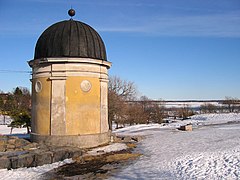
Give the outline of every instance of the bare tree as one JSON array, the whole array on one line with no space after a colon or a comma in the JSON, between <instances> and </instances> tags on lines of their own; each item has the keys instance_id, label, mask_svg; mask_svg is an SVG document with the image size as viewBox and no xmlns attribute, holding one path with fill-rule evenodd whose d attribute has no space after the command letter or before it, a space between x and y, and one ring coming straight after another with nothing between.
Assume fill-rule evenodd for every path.
<instances>
[{"instance_id":1,"label":"bare tree","mask_svg":"<svg viewBox=\"0 0 240 180\"><path fill-rule=\"evenodd\" d=\"M152 102L150 101L153 101L146 96L141 96L140 99L141 104L145 112L146 110L147 112L148 107L152 105Z\"/></svg>"},{"instance_id":2,"label":"bare tree","mask_svg":"<svg viewBox=\"0 0 240 180\"><path fill-rule=\"evenodd\" d=\"M129 125L140 124L146 124L148 120L149 116L148 118L148 115L146 111L145 112L142 105L138 103L131 103L133 104L129 104L128 107L127 119L126 120Z\"/></svg>"},{"instance_id":3,"label":"bare tree","mask_svg":"<svg viewBox=\"0 0 240 180\"><path fill-rule=\"evenodd\" d=\"M113 120L116 124L118 129L119 125L120 124L125 125L127 120L130 117L127 115L128 109L128 104L124 101L131 100L132 100L136 98L136 92L137 92L135 84L133 82L120 79L119 77L114 76L109 78L108 97L108 103L109 117L108 115L109 121L109 129L112 129L112 122Z\"/></svg>"},{"instance_id":4,"label":"bare tree","mask_svg":"<svg viewBox=\"0 0 240 180\"><path fill-rule=\"evenodd\" d=\"M239 100L236 98L229 97L225 97L225 101L224 99L223 104L224 105L227 107L228 111L229 112L233 112L237 109L238 109L239 104Z\"/></svg>"},{"instance_id":5,"label":"bare tree","mask_svg":"<svg viewBox=\"0 0 240 180\"><path fill-rule=\"evenodd\" d=\"M184 120L185 119L190 118L188 117L194 115L193 109L192 111L189 106L190 105L185 104L184 103L183 107L179 108L178 111L178 116Z\"/></svg>"},{"instance_id":6,"label":"bare tree","mask_svg":"<svg viewBox=\"0 0 240 180\"><path fill-rule=\"evenodd\" d=\"M2 112L4 108L4 101L2 96L0 96L0 114L4 113ZM0 93L1 95L1 91Z\"/></svg>"},{"instance_id":7,"label":"bare tree","mask_svg":"<svg viewBox=\"0 0 240 180\"><path fill-rule=\"evenodd\" d=\"M165 112L164 102L163 99L161 103L159 103L161 101L158 101L158 103L157 104L150 99L146 96L142 96L140 99L140 101L142 105L144 111L147 116L147 123L153 122L156 123L162 123L163 121L164 116Z\"/></svg>"},{"instance_id":8,"label":"bare tree","mask_svg":"<svg viewBox=\"0 0 240 180\"><path fill-rule=\"evenodd\" d=\"M200 106L200 111L203 113L216 113L218 109L219 108L215 105L210 103L204 103L204 104Z\"/></svg>"},{"instance_id":9,"label":"bare tree","mask_svg":"<svg viewBox=\"0 0 240 180\"><path fill-rule=\"evenodd\" d=\"M116 124L116 128L119 128L119 124L125 125L125 119L126 109L126 105L123 99L114 92L113 91L109 91L108 98L108 104L109 108L108 109L109 127L111 130L112 126L112 122L113 120Z\"/></svg>"},{"instance_id":10,"label":"bare tree","mask_svg":"<svg viewBox=\"0 0 240 180\"><path fill-rule=\"evenodd\" d=\"M150 99L145 96L140 97L140 101L136 101L137 97L136 98L137 90L137 89L134 83L130 81L123 80L118 77L114 76L115 77L110 77L109 86L109 95L108 99L109 109L109 122L110 128L109 126L110 130L112 125L111 124L113 120L116 124L116 128L119 128L119 125L125 126L125 124L129 124L130 125L146 123L153 122L161 123L164 115L164 111L163 108L158 105L154 105Z\"/></svg>"},{"instance_id":11,"label":"bare tree","mask_svg":"<svg viewBox=\"0 0 240 180\"><path fill-rule=\"evenodd\" d=\"M2 95L4 94L0 91L0 96L1 94L0 99L0 115L3 115L3 124L5 124L5 118L4 105L4 100Z\"/></svg>"},{"instance_id":12,"label":"bare tree","mask_svg":"<svg viewBox=\"0 0 240 180\"><path fill-rule=\"evenodd\" d=\"M157 104L153 104L153 105L150 110L150 121L155 123L159 123L159 124L163 122L163 118L165 117L165 107L162 105Z\"/></svg>"},{"instance_id":13,"label":"bare tree","mask_svg":"<svg viewBox=\"0 0 240 180\"><path fill-rule=\"evenodd\" d=\"M114 76L109 78L109 92L113 92L119 96L124 100L134 100L136 98L137 90L137 89L134 83L130 81L123 80L116 76Z\"/></svg>"}]
</instances>

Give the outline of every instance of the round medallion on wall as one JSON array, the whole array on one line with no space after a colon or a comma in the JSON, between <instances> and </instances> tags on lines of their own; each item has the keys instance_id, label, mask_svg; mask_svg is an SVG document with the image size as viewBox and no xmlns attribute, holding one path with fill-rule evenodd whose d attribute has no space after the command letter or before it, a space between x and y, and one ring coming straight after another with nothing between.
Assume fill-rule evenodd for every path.
<instances>
[{"instance_id":1,"label":"round medallion on wall","mask_svg":"<svg viewBox=\"0 0 240 180\"><path fill-rule=\"evenodd\" d=\"M38 79L35 84L35 91L38 92L36 93L41 92L42 88L42 84Z\"/></svg>"},{"instance_id":2,"label":"round medallion on wall","mask_svg":"<svg viewBox=\"0 0 240 180\"><path fill-rule=\"evenodd\" d=\"M90 91L92 86L90 81L86 80L83 80L80 85L82 91L85 92L89 92Z\"/></svg>"}]
</instances>

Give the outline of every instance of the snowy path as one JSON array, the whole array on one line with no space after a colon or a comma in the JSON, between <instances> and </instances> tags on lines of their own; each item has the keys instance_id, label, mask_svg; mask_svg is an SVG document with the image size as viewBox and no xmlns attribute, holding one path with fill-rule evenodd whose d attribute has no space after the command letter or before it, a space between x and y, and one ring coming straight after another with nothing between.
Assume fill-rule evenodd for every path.
<instances>
[{"instance_id":1,"label":"snowy path","mask_svg":"<svg viewBox=\"0 0 240 180\"><path fill-rule=\"evenodd\" d=\"M222 125L207 127L203 127L190 132L185 132L174 130L164 130L162 129L142 132L142 134L148 135L146 139L140 144L139 149L144 150L144 156L133 164L126 168L112 178L114 179L187 179L240 179L240 124L233 124L231 125Z\"/></svg>"}]
</instances>

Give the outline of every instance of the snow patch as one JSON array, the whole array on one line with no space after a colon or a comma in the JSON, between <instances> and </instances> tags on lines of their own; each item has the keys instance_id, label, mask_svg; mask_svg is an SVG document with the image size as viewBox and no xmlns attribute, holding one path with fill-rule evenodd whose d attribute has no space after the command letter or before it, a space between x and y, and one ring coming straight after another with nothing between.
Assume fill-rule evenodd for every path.
<instances>
[{"instance_id":1,"label":"snow patch","mask_svg":"<svg viewBox=\"0 0 240 180\"><path fill-rule=\"evenodd\" d=\"M112 144L102 147L92 149L92 150L87 152L87 154L92 155L98 155L106 153L120 151L126 149L127 149L127 145L122 143L115 143L113 144Z\"/></svg>"},{"instance_id":2,"label":"snow patch","mask_svg":"<svg viewBox=\"0 0 240 180\"><path fill-rule=\"evenodd\" d=\"M0 179L9 180L20 180L22 179L27 180L31 180L33 179L38 180L42 179L42 174L43 174L53 169L63 165L66 164L72 163L74 161L71 159L65 159L64 161L58 162L52 164L48 164L41 166L29 168L23 168L7 170L8 169L1 169L0 171L1 177Z\"/></svg>"}]
</instances>

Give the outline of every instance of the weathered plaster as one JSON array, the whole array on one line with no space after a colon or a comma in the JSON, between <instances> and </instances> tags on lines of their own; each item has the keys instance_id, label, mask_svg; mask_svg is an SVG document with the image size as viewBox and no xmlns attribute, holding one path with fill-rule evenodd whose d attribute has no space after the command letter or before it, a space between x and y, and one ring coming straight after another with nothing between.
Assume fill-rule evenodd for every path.
<instances>
[{"instance_id":1,"label":"weathered plaster","mask_svg":"<svg viewBox=\"0 0 240 180\"><path fill-rule=\"evenodd\" d=\"M32 114L32 139L35 141L45 141L51 144L72 145L82 147L90 147L97 146L101 144L109 142L108 109L107 100L108 74L107 70L112 66L110 62L100 60L85 58L47 58L29 61L29 65L33 68L32 83L33 83ZM42 85L42 91L37 93L34 89L35 81L41 81ZM84 82L90 82L91 86L89 90L81 89L81 83Z\"/></svg>"}]
</instances>

